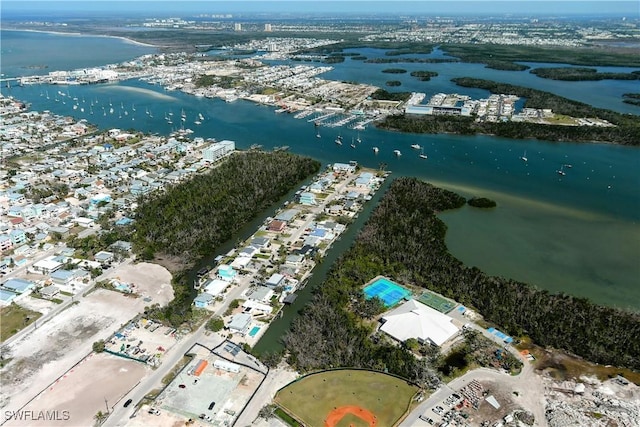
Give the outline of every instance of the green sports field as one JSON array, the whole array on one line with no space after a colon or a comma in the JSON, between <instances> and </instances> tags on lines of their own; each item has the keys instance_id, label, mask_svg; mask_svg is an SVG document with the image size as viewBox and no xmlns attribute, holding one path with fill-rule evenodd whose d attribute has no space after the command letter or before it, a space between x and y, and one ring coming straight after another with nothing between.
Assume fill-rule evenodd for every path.
<instances>
[{"instance_id":1,"label":"green sports field","mask_svg":"<svg viewBox=\"0 0 640 427\"><path fill-rule=\"evenodd\" d=\"M425 291L416 299L420 302L442 313L447 313L455 307L456 303L449 300L439 295L429 291Z\"/></svg>"},{"instance_id":2,"label":"green sports field","mask_svg":"<svg viewBox=\"0 0 640 427\"><path fill-rule=\"evenodd\" d=\"M406 412L413 397L418 390L415 386L410 385L406 382L395 377L376 372L356 370L337 370L323 372L307 376L288 385L278 392L274 400L279 405L287 412L309 427L324 427L327 415L336 408L351 405L360 407L370 412L376 416L376 425L381 427L394 426ZM352 425L356 427L369 426L364 420L352 415L346 415L336 426L340 427Z\"/></svg>"}]
</instances>

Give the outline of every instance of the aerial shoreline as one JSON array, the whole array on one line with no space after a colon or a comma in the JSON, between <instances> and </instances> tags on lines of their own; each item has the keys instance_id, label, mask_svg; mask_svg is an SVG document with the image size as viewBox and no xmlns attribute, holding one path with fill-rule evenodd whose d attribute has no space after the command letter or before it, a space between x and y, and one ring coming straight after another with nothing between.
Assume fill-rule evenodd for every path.
<instances>
[{"instance_id":1,"label":"aerial shoreline","mask_svg":"<svg viewBox=\"0 0 640 427\"><path fill-rule=\"evenodd\" d=\"M43 33L48 34L69 36L80 37L103 37L117 39L121 40L127 43L139 46L161 49L164 46L160 46L148 43L144 43L131 38L126 37L122 36L111 35L100 33L98 34L78 32L71 32L48 30L27 29L15 28L3 28L2 31L19 31L24 32Z\"/></svg>"}]
</instances>

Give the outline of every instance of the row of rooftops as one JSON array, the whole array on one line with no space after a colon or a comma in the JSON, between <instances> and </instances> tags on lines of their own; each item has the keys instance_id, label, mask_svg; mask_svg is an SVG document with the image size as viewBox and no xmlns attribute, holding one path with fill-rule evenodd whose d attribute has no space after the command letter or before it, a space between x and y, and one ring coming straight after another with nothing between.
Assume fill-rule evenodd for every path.
<instances>
[{"instance_id":1,"label":"row of rooftops","mask_svg":"<svg viewBox=\"0 0 640 427\"><path fill-rule=\"evenodd\" d=\"M8 255L20 247L20 252L27 251L22 245L47 242L55 232L64 237L76 226L92 227L94 221L108 211L117 211L117 225L126 225L132 221L126 214L136 209L136 197L158 190L163 190L165 185L179 182L211 165L211 160L203 160L202 154L213 147L223 146L225 156L235 149L233 141L217 142L200 138L189 140L178 135L165 138L154 136L145 136L139 141L131 144L115 139L124 135L126 140L134 136L118 129L112 129L101 135L88 136L80 140L81 145L72 147L63 141L49 148L41 133L37 135L48 155L42 160L24 164L18 169L1 168L0 173L0 251ZM0 97L0 115L3 119L0 125L0 148L5 156L26 153L33 149L28 139L24 142L13 141L6 136L18 129L27 129L39 132L48 132L55 126L74 123L71 119L50 114L26 111L24 105L12 99ZM60 138L55 134L51 140Z\"/></svg>"}]
</instances>

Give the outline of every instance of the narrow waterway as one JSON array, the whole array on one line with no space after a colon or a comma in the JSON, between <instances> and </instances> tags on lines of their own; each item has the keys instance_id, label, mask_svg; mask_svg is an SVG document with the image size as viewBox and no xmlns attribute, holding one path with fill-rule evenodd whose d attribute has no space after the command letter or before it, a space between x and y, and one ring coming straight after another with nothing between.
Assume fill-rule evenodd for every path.
<instances>
[{"instance_id":1,"label":"narrow waterway","mask_svg":"<svg viewBox=\"0 0 640 427\"><path fill-rule=\"evenodd\" d=\"M332 266L345 251L349 249L358 233L364 225L381 198L387 190L392 179L390 176L383 184L370 201L366 203L359 215L343 234L332 245L327 254L315 268L312 275L303 289L296 292L298 296L294 303L283 308L281 317L275 319L254 347L255 354L261 354L267 352L278 352L285 349L281 339L290 328L294 320L298 317L305 306L312 299L314 290L323 283Z\"/></svg>"}]
</instances>

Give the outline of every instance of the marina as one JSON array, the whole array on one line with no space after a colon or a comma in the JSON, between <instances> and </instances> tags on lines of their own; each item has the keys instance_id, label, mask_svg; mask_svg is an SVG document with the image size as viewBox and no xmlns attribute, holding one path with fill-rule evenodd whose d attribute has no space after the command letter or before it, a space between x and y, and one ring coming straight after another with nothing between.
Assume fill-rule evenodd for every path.
<instances>
[{"instance_id":1,"label":"marina","mask_svg":"<svg viewBox=\"0 0 640 427\"><path fill-rule=\"evenodd\" d=\"M603 301L617 301L621 304L640 306L640 297L631 278L640 275L639 266L623 261L633 259L640 233L637 226L638 216L637 176L634 171L640 155L636 147L513 140L488 136L422 135L387 132L365 123L373 118L361 117L337 129L319 125L314 119L333 122L349 116L338 111L314 112L298 119L292 114L273 114L273 109L240 99L233 103L173 91L135 79L106 84L54 86L46 85L14 85L1 91L31 104L33 109L71 116L95 123L102 129L120 128L167 135L175 132L193 138L226 138L236 140L239 148L261 145L265 151L288 144L291 151L329 162L346 153L362 165L377 168L383 163L398 175L416 176L466 195L484 195L498 201L498 208L489 216L478 217L475 212L465 209L442 216L448 225L447 244L455 256L490 273L504 275L553 290L559 289ZM474 74L491 79L495 72L472 64L455 64L458 75ZM342 72L356 72L349 60L326 73L325 77L347 80ZM429 156L395 156L393 150L412 150L411 144L419 144ZM548 261L554 254L565 251L575 254L571 261L559 265ZM454 92L446 83L451 74L433 81L435 91ZM344 141L355 141L356 149L333 144L340 128ZM579 83L554 83L563 87L574 86L577 99L586 94ZM501 243L478 250L476 242L495 241L496 232ZM573 165L570 175L567 167L562 168L567 175L559 183L557 171L564 163ZM594 274L582 265L600 265L599 274ZM359 71L359 80L368 81L367 71ZM86 101L73 110L74 98ZM206 119L195 125L200 112ZM183 109L187 120L177 120ZM593 249L591 241L600 241L601 245ZM621 288L630 297L621 299ZM376 50L366 50L368 55L375 56ZM118 111L121 104L130 114ZM549 82L539 81L543 89ZM611 226L592 226L603 222ZM482 91L469 90L473 95Z\"/></svg>"}]
</instances>

